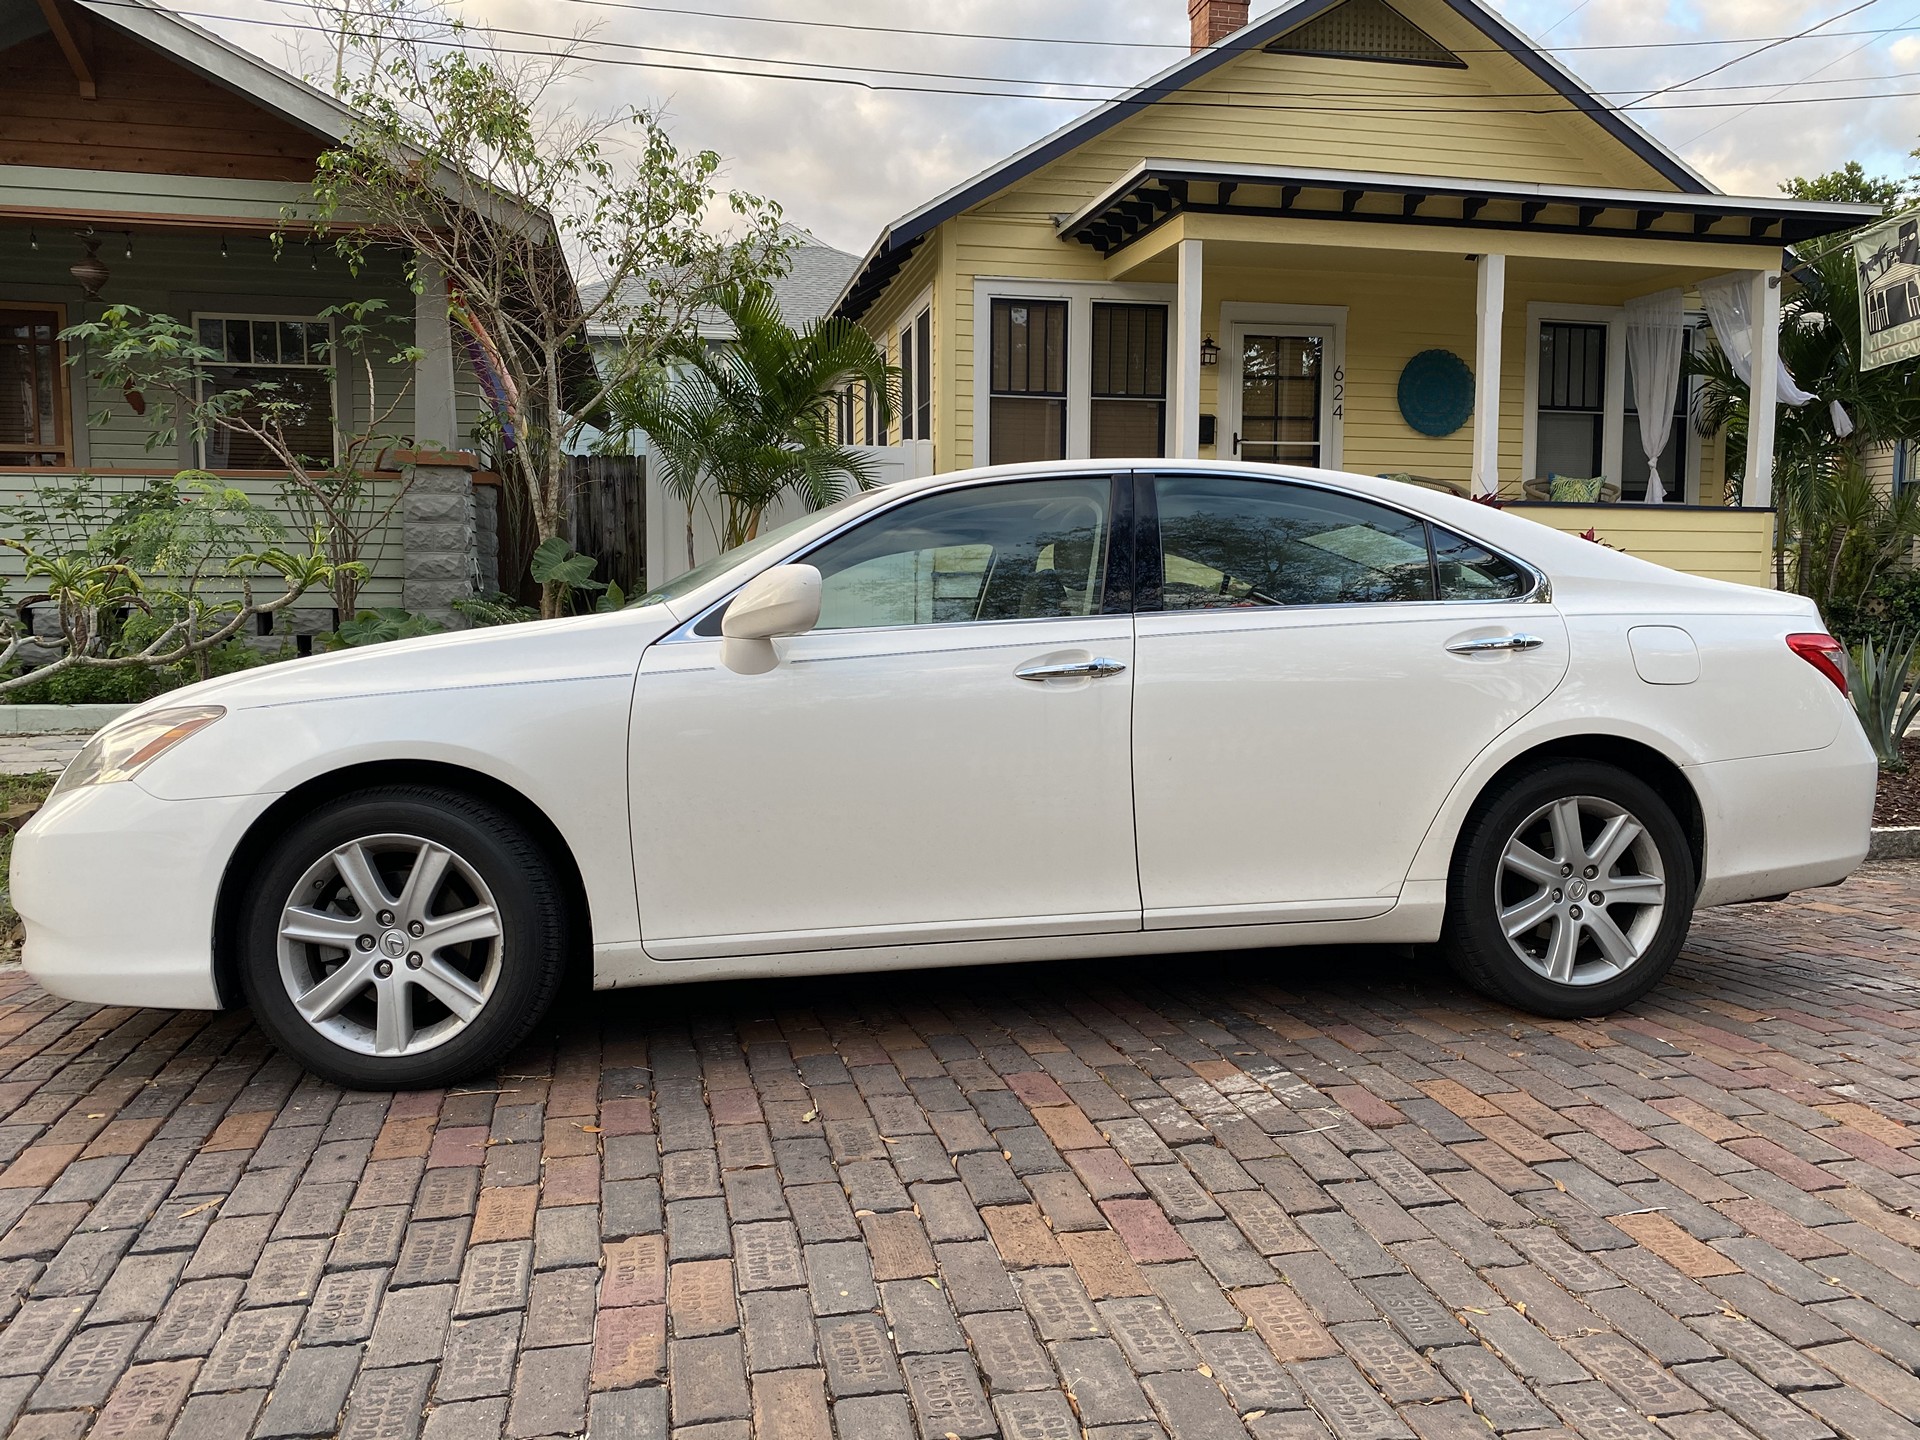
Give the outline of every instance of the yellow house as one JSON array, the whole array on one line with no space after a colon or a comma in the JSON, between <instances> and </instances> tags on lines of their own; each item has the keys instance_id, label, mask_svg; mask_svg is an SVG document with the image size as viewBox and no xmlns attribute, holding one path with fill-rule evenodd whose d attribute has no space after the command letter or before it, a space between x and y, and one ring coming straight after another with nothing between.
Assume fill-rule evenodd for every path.
<instances>
[{"instance_id":1,"label":"yellow house","mask_svg":"<svg viewBox=\"0 0 1920 1440\"><path fill-rule=\"evenodd\" d=\"M1187 58L886 227L835 307L884 338L906 381L905 403L883 443L906 444L929 472L1038 458L1172 456L1265 460L1394 475L1505 500L1533 517L1687 571L1770 584L1773 407L1761 407L1733 495L1721 436L1699 436L1688 417L1692 382L1676 372L1680 351L1715 341L1751 353L1754 373L1775 377L1780 274L1787 245L1852 227L1878 213L1861 207L1725 195L1488 9L1465 0L1299 0L1249 25L1245 0L1190 0L1194 50Z\"/></svg>"}]
</instances>

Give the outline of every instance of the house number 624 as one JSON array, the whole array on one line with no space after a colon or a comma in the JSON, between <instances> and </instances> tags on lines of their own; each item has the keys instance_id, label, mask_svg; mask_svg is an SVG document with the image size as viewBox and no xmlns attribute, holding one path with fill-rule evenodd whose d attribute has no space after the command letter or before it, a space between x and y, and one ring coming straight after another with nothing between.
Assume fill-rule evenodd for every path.
<instances>
[{"instance_id":1,"label":"house number 624","mask_svg":"<svg viewBox=\"0 0 1920 1440\"><path fill-rule=\"evenodd\" d=\"M1332 414L1334 418L1342 418L1344 397L1344 366L1334 368L1332 376Z\"/></svg>"}]
</instances>

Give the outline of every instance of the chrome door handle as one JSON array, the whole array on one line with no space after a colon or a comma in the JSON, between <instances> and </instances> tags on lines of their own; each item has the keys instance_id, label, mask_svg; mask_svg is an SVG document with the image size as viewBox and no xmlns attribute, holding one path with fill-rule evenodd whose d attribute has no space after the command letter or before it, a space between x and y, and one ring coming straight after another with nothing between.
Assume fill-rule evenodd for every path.
<instances>
[{"instance_id":1,"label":"chrome door handle","mask_svg":"<svg viewBox=\"0 0 1920 1440\"><path fill-rule=\"evenodd\" d=\"M1036 682L1065 678L1098 678L1119 674L1127 668L1124 663L1106 657L1098 657L1084 662L1035 663L1020 667L1014 673L1017 678Z\"/></svg>"},{"instance_id":2,"label":"chrome door handle","mask_svg":"<svg viewBox=\"0 0 1920 1440\"><path fill-rule=\"evenodd\" d=\"M1545 642L1539 637L1527 634L1511 634L1511 635L1459 641L1450 644L1446 647L1449 653L1460 655L1470 655L1495 652L1526 651L1540 648Z\"/></svg>"}]
</instances>

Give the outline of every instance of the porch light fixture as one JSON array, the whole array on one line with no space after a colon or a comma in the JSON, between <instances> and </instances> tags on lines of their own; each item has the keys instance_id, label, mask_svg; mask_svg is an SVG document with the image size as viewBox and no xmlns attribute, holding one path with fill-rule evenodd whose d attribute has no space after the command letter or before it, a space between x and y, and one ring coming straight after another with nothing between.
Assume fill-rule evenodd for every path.
<instances>
[{"instance_id":1,"label":"porch light fixture","mask_svg":"<svg viewBox=\"0 0 1920 1440\"><path fill-rule=\"evenodd\" d=\"M1200 363L1203 368L1210 368L1217 366L1220 354L1219 347L1210 334L1204 337L1200 346Z\"/></svg>"},{"instance_id":2,"label":"porch light fixture","mask_svg":"<svg viewBox=\"0 0 1920 1440\"><path fill-rule=\"evenodd\" d=\"M89 299L98 299L103 288L110 277L109 269L96 253L103 239L89 232L83 232L79 236L86 251L85 257L70 267L70 274L83 288Z\"/></svg>"}]
</instances>

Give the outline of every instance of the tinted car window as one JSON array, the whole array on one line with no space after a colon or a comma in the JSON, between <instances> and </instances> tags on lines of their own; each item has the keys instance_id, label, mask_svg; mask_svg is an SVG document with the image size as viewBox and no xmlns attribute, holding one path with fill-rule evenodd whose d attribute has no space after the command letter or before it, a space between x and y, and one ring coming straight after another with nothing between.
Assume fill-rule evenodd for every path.
<instances>
[{"instance_id":1,"label":"tinted car window","mask_svg":"<svg viewBox=\"0 0 1920 1440\"><path fill-rule=\"evenodd\" d=\"M1355 497L1286 483L1230 477L1182 475L1156 481L1163 565L1162 602L1164 609L1200 609L1430 600L1435 596L1424 521Z\"/></svg>"},{"instance_id":2,"label":"tinted car window","mask_svg":"<svg viewBox=\"0 0 1920 1440\"><path fill-rule=\"evenodd\" d=\"M823 573L820 630L1092 615L1100 613L1106 580L1110 487L1106 478L1025 481L983 485L908 502L854 528L802 557Z\"/></svg>"},{"instance_id":3,"label":"tinted car window","mask_svg":"<svg viewBox=\"0 0 1920 1440\"><path fill-rule=\"evenodd\" d=\"M1439 598L1443 600L1491 600L1519 598L1533 587L1533 577L1513 562L1488 550L1476 542L1433 525L1430 529Z\"/></svg>"}]
</instances>

